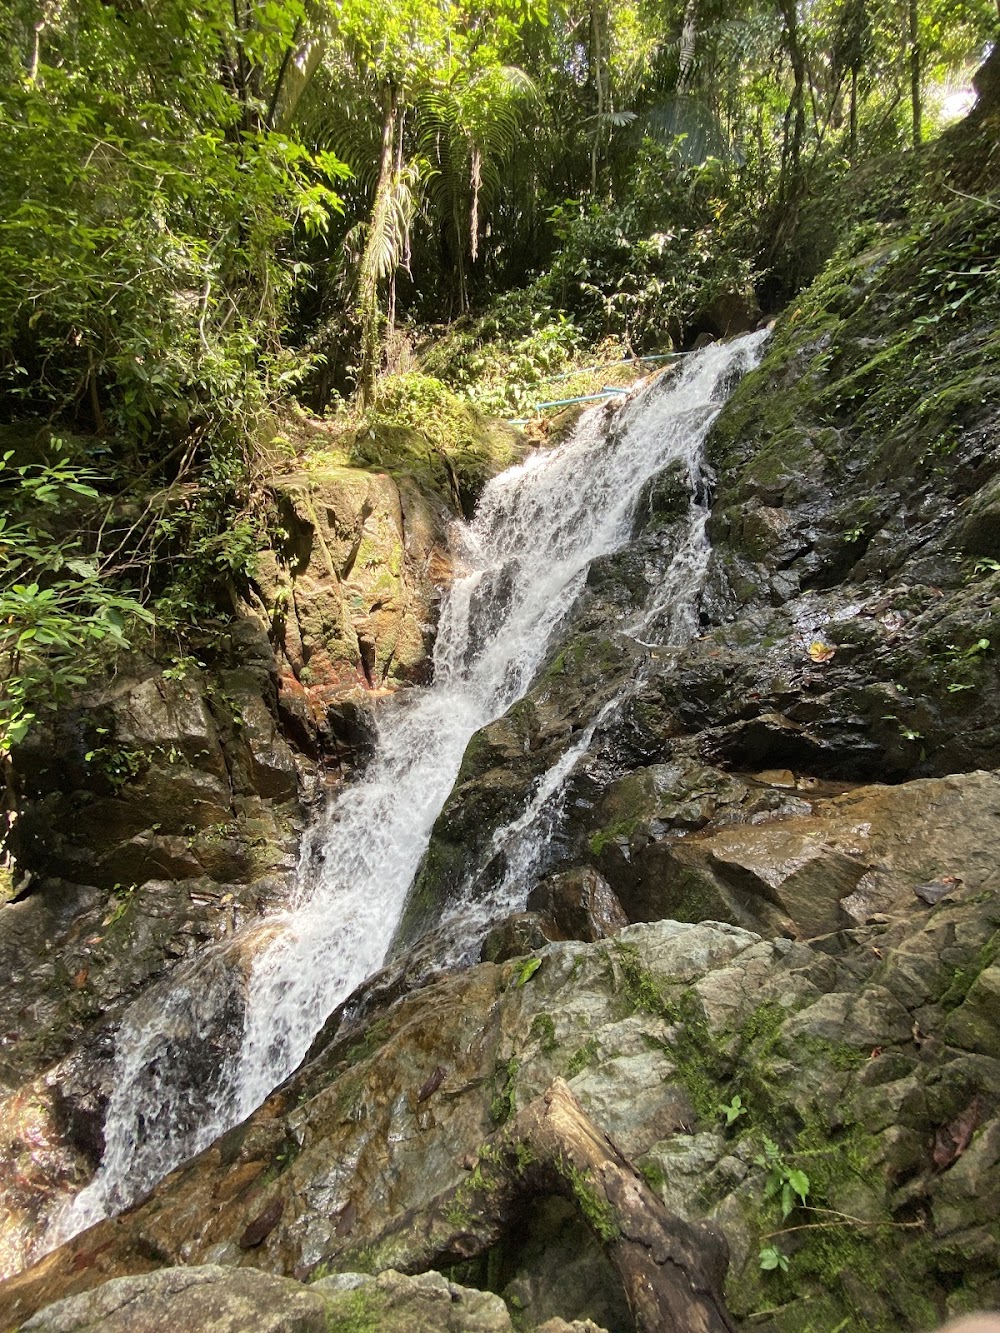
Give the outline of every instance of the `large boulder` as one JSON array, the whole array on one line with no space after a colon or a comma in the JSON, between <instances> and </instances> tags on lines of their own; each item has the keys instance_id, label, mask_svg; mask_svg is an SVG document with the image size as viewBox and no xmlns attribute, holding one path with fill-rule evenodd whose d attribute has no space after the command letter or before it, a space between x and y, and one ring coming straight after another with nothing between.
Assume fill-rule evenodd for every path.
<instances>
[{"instance_id":1,"label":"large boulder","mask_svg":"<svg viewBox=\"0 0 1000 1333\"><path fill-rule=\"evenodd\" d=\"M388 1270L380 1275L342 1274L314 1282L311 1286L256 1270L206 1266L164 1269L139 1276L112 1280L95 1290L64 1299L39 1312L22 1327L32 1333L158 1333L168 1327L178 1333L340 1333L355 1333L360 1327L384 1333L508 1333L513 1327L505 1304L496 1296L460 1286L433 1272L411 1278Z\"/></svg>"}]
</instances>

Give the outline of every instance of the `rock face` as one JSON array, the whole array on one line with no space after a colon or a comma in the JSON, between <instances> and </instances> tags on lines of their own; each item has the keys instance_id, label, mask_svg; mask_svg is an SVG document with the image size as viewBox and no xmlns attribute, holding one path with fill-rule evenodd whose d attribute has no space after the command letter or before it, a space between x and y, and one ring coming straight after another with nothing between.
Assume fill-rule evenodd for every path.
<instances>
[{"instance_id":1,"label":"rock face","mask_svg":"<svg viewBox=\"0 0 1000 1333\"><path fill-rule=\"evenodd\" d=\"M63 1300L36 1315L22 1327L35 1333L156 1333L168 1326L180 1333L285 1333L354 1333L358 1328L378 1329L388 1333L506 1333L513 1328L506 1307L498 1297L459 1286L434 1272L411 1278L388 1270L376 1278L360 1274L342 1274L306 1285L251 1269L239 1270L207 1266L163 1270L137 1277L114 1280L90 1293Z\"/></svg>"},{"instance_id":2,"label":"rock face","mask_svg":"<svg viewBox=\"0 0 1000 1333\"><path fill-rule=\"evenodd\" d=\"M868 786L817 799L812 791L774 802L777 792L754 783L745 785L744 812L769 797L776 809L736 823L732 804L700 828L664 830L641 803L633 804L627 827L603 843L596 857L634 920L651 920L667 916L691 920L710 915L765 932L813 937L866 921L876 913L910 910L919 885L953 876L976 889L987 882L1000 849L1000 783L993 773L975 773L939 779L919 780L896 787Z\"/></svg>"},{"instance_id":3,"label":"rock face","mask_svg":"<svg viewBox=\"0 0 1000 1333\"><path fill-rule=\"evenodd\" d=\"M928 1328L944 1313L999 1301L1000 1242L994 1226L1000 1167L1000 1092L994 974L1000 927L1000 881L995 870L976 889L958 888L932 908L918 901L892 918L802 942L769 939L727 924L660 922L629 927L609 941L554 943L535 955L539 966L485 964L431 983L360 1021L343 1020L338 1036L242 1127L169 1179L139 1209L93 1229L0 1289L0 1323L16 1322L57 1297L91 1288L109 1276L173 1264L221 1263L304 1277L335 1270L408 1268L406 1244L379 1241L387 1220L420 1207L467 1176L486 1137L562 1075L589 1115L642 1170L669 1208L692 1220L709 1219L727 1235L731 1256L727 1300L738 1318L769 1308L772 1329L831 1328L861 1315L870 1327ZM595 1236L553 1204L539 1206L516 1234L501 1237L490 1261L491 1286L520 1308L527 1327L555 1316L621 1328L621 1305ZM807 1202L783 1223L779 1201L769 1193L769 1139L783 1168L807 1173ZM757 1253L773 1234L791 1262L788 1274L761 1272ZM817 1215L831 1226L808 1228Z\"/></svg>"},{"instance_id":4,"label":"rock face","mask_svg":"<svg viewBox=\"0 0 1000 1333\"><path fill-rule=\"evenodd\" d=\"M523 809L529 792L616 694L624 701L602 724L566 786L566 836L553 842L541 873L589 865L603 874L633 920L669 914L690 920L714 915L766 931L832 929L841 918L822 909L805 919L809 874L804 863L788 888L801 920L776 889L701 835L726 824L808 816L815 802L863 784L934 778L1000 767L1000 525L997 520L1000 371L995 341L996 296L963 305L962 316L930 318L920 267L951 264L952 224L940 218L916 240L905 229L866 227L774 331L763 364L736 387L708 442L717 479L709 524L713 549L701 602L701 633L687 644L641 645L621 634L622 618L641 609L665 577L677 543L676 477L659 478L637 513L635 538L623 552L595 562L560 649L526 698L472 740L455 790L438 821L400 938L412 940L469 877L469 856L477 859L476 883L486 891L506 870L493 835ZM978 117L938 147L933 165L961 189L994 185L996 110L984 105ZM824 884L836 879L836 902L850 900L857 859L842 850L814 867ZM970 246L991 246L982 228Z\"/></svg>"},{"instance_id":5,"label":"rock face","mask_svg":"<svg viewBox=\"0 0 1000 1333\"><path fill-rule=\"evenodd\" d=\"M8 982L0 992L0 1142L3 1164L0 1168L0 1268L9 1273L25 1261L52 1193L90 1176L103 1149L101 1127L112 1074L113 1034L123 1008L173 966L234 933L240 924L283 902L295 864L301 823L300 786L316 782L310 762L294 753L280 732L268 642L248 621L234 635L233 656L210 667L192 660L173 670L136 657L135 674L93 691L84 707L60 715L53 728L36 731L14 753L13 772L20 808L9 838L20 872L20 895L0 911L0 968Z\"/></svg>"},{"instance_id":6,"label":"rock face","mask_svg":"<svg viewBox=\"0 0 1000 1333\"><path fill-rule=\"evenodd\" d=\"M280 706L304 739L324 742L327 749L350 745L350 715L329 717L329 708L340 702L356 708L367 692L428 678L430 646L442 583L447 579L446 530L453 513L442 501L388 475L343 467L278 476L270 483L282 538L279 547L260 556L254 581L261 613L269 623L279 665Z\"/></svg>"},{"instance_id":7,"label":"rock face","mask_svg":"<svg viewBox=\"0 0 1000 1333\"><path fill-rule=\"evenodd\" d=\"M519 458L524 446L515 430L483 418L456 397L447 394L447 409L430 435L411 417L379 416L345 445L343 437L331 438L320 422L307 427L297 469L274 474L269 481L274 547L259 554L249 594L252 607L271 637L278 671L279 706L285 729L304 750L342 764L365 754L371 731L368 705L372 697L406 684L427 682L431 669L430 653L441 594L451 575L447 528L458 514L470 514L486 480Z\"/></svg>"}]
</instances>

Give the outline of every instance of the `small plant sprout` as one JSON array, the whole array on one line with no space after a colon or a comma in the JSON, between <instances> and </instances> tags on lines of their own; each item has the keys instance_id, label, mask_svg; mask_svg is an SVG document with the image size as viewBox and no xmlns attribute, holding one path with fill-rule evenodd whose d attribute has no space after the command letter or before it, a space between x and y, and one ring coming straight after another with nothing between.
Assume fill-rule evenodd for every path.
<instances>
[{"instance_id":1,"label":"small plant sprout","mask_svg":"<svg viewBox=\"0 0 1000 1333\"><path fill-rule=\"evenodd\" d=\"M727 1127L732 1126L739 1118L747 1113L747 1108L742 1102L740 1095L734 1095L731 1101L728 1105L720 1105L718 1109L720 1114L725 1117Z\"/></svg>"},{"instance_id":2,"label":"small plant sprout","mask_svg":"<svg viewBox=\"0 0 1000 1333\"><path fill-rule=\"evenodd\" d=\"M764 1192L765 1201L779 1197L783 1220L789 1216L798 1201L805 1204L810 1188L809 1177L801 1170L789 1166L776 1143L765 1135L763 1142L765 1150L755 1158L755 1164L765 1169L767 1173Z\"/></svg>"},{"instance_id":3,"label":"small plant sprout","mask_svg":"<svg viewBox=\"0 0 1000 1333\"><path fill-rule=\"evenodd\" d=\"M784 1272L788 1272L789 1264L789 1258L774 1245L767 1245L760 1250L759 1259L760 1269L764 1271L773 1271L779 1269Z\"/></svg>"}]
</instances>

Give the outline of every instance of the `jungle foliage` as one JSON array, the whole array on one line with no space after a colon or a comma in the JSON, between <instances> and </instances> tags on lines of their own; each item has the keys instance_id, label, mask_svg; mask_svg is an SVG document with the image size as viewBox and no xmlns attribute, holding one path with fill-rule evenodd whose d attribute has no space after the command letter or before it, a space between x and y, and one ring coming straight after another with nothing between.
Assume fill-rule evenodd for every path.
<instances>
[{"instance_id":1,"label":"jungle foliage","mask_svg":"<svg viewBox=\"0 0 1000 1333\"><path fill-rule=\"evenodd\" d=\"M224 617L255 549L259 512L254 481L272 412L290 399L322 412L353 394L374 407L386 371L415 369L413 343L438 343L421 367L494 410L519 401L517 388L581 363L599 342L624 354L685 344L721 298L774 308L810 280L843 237L874 163L931 139L986 50L999 18L994 0L672 0L398 0L0 0L0 289L0 415L17 426L0 480L8 516L0 535L0 674L6 689L0 744L17 739L36 707L86 675L91 659L135 633Z\"/></svg>"}]
</instances>

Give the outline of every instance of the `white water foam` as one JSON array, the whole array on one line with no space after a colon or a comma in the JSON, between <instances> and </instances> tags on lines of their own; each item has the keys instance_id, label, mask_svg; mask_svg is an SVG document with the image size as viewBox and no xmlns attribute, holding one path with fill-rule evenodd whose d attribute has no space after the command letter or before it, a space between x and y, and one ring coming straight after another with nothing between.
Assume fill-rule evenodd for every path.
<instances>
[{"instance_id":1,"label":"white water foam","mask_svg":"<svg viewBox=\"0 0 1000 1333\"><path fill-rule=\"evenodd\" d=\"M375 759L361 779L344 789L312 831L302 856L297 894L287 910L251 927L226 949L226 958L249 960L228 969L229 984L219 979L219 954L181 967L128 1011L118 1034L114 1084L105 1122L105 1153L97 1176L53 1221L45 1249L131 1203L181 1161L195 1154L252 1111L299 1063L326 1017L384 960L437 815L452 788L469 738L526 693L549 650L556 630L582 588L591 561L621 548L631 536L635 506L647 481L675 459L686 466L695 493L703 476L702 449L708 429L735 377L753 365L765 334L756 334L694 354L674 377L635 394L614 413L604 407L587 412L566 444L534 455L488 484L473 522L457 532L459 575L446 598L436 641L434 685L398 698L382 713ZM689 533L654 604L633 628L638 635L689 632L708 555L703 501L693 507ZM531 870L534 843L550 835L566 777L587 746L600 717L536 788L526 813L507 831L522 850L515 858L519 884ZM246 985L242 1026L232 1018L233 999Z\"/></svg>"}]
</instances>

